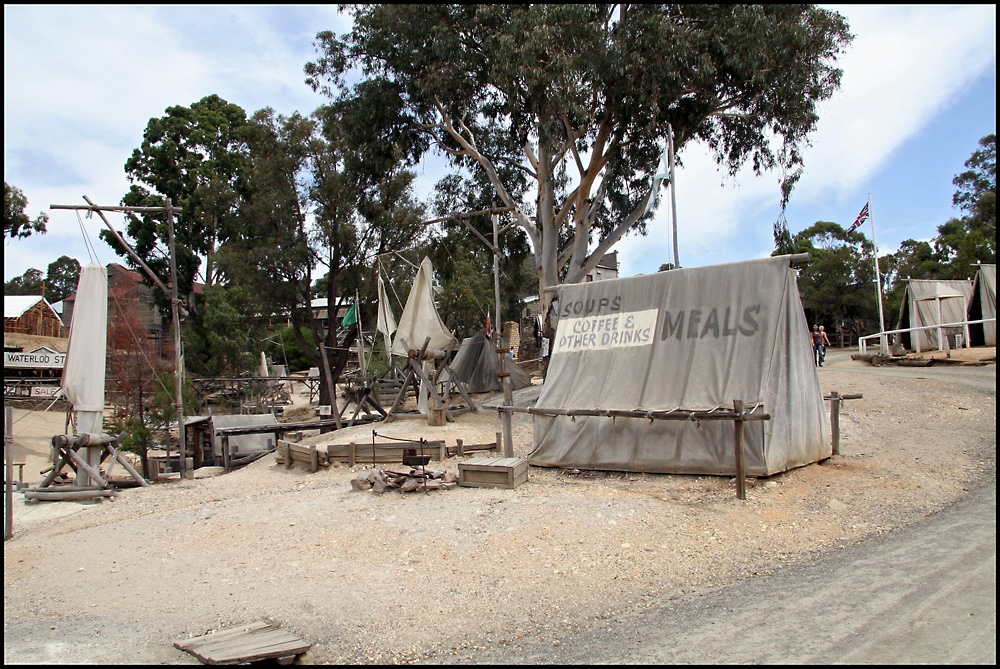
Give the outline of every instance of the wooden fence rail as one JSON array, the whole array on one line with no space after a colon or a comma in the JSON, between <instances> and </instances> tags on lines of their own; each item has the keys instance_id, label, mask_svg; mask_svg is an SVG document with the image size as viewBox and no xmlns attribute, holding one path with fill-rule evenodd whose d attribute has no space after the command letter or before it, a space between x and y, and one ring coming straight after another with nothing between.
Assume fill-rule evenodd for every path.
<instances>
[{"instance_id":1,"label":"wooden fence rail","mask_svg":"<svg viewBox=\"0 0 1000 669\"><path fill-rule=\"evenodd\" d=\"M699 411L683 409L663 410L579 409L503 406L496 407L504 420L509 422L511 413L525 413L533 415L562 416L586 416L620 418L636 418L654 420L710 421L719 420L734 420L735 443L736 481L737 499L746 500L744 452L743 454L744 428L746 421L770 420L771 416L765 413L748 412L744 410L744 401L734 400L734 410ZM505 443L505 453L512 450L512 445Z\"/></svg>"}]
</instances>

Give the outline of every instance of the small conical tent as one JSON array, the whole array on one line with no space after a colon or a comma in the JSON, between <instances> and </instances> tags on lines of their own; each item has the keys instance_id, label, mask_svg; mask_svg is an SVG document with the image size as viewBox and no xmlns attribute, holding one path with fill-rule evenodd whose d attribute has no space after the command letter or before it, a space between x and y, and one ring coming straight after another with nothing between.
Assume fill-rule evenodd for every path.
<instances>
[{"instance_id":1,"label":"small conical tent","mask_svg":"<svg viewBox=\"0 0 1000 669\"><path fill-rule=\"evenodd\" d=\"M502 389L500 381L497 377L497 355L492 341L487 339L483 330L470 337L465 338L450 366L459 380L465 383L469 391L474 393L499 391ZM530 375L518 366L514 361L510 360L507 365L513 391L532 385Z\"/></svg>"},{"instance_id":2,"label":"small conical tent","mask_svg":"<svg viewBox=\"0 0 1000 669\"><path fill-rule=\"evenodd\" d=\"M969 320L996 319L996 264L981 264L978 268L968 314ZM995 321L987 323L970 325L970 344L974 346L996 346L996 325Z\"/></svg>"},{"instance_id":3,"label":"small conical tent","mask_svg":"<svg viewBox=\"0 0 1000 669\"><path fill-rule=\"evenodd\" d=\"M419 350L426 338L431 337L427 350L441 350L447 348L455 339L438 314L434 302L432 279L433 275L433 267L429 258L425 257L421 263L403 311L398 322L391 352L395 355L406 357L409 349L401 343L404 339L410 348Z\"/></svg>"},{"instance_id":4,"label":"small conical tent","mask_svg":"<svg viewBox=\"0 0 1000 669\"><path fill-rule=\"evenodd\" d=\"M921 327L963 322L967 320L968 307L972 296L973 284L967 280L908 279L906 290L901 307L897 329ZM918 351L937 349L943 349L943 343L938 340L938 328L901 333L898 340L907 348ZM941 328L941 334L946 337L964 333L965 329L961 326Z\"/></svg>"},{"instance_id":5,"label":"small conical tent","mask_svg":"<svg viewBox=\"0 0 1000 669\"><path fill-rule=\"evenodd\" d=\"M427 351L441 351L448 348L457 340L441 319L434 304L433 287L433 265L426 256L421 263L403 311L400 317L392 344L391 354L406 358L410 349L418 351L428 339ZM429 390L421 380L417 401L419 411L423 414L428 414L427 399ZM428 376L433 369L433 362L425 360L421 363Z\"/></svg>"},{"instance_id":6,"label":"small conical tent","mask_svg":"<svg viewBox=\"0 0 1000 669\"><path fill-rule=\"evenodd\" d=\"M734 399L745 402L746 410L770 414L771 419L745 422L745 465L748 476L767 476L831 456L822 391L812 357L811 339L788 255L736 263L670 271L630 278L560 286L557 303L558 321L547 376L536 405L539 409L732 411ZM599 416L533 415L535 449L529 456L532 465L635 472L733 475L736 470L732 421L660 420Z\"/></svg>"}]
</instances>

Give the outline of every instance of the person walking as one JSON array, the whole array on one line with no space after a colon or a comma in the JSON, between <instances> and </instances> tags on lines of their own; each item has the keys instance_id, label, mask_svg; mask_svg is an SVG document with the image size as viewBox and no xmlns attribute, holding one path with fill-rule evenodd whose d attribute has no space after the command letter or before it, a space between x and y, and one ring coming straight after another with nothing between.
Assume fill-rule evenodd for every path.
<instances>
[{"instance_id":1,"label":"person walking","mask_svg":"<svg viewBox=\"0 0 1000 669\"><path fill-rule=\"evenodd\" d=\"M823 366L825 359L826 348L831 345L831 343L825 330L824 326L819 326L820 339L819 362L819 366Z\"/></svg>"},{"instance_id":2,"label":"person walking","mask_svg":"<svg viewBox=\"0 0 1000 669\"><path fill-rule=\"evenodd\" d=\"M817 366L822 366L822 361L820 357L820 353L822 346L822 334L820 331L818 324L814 324L811 336L811 341L813 349L814 365Z\"/></svg>"}]
</instances>

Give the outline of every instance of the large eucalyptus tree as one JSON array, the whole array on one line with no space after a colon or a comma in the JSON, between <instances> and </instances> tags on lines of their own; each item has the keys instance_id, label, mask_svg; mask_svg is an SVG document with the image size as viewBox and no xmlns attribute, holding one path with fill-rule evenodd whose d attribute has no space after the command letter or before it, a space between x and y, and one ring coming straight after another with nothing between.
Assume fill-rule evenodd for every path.
<instances>
[{"instance_id":1,"label":"large eucalyptus tree","mask_svg":"<svg viewBox=\"0 0 1000 669\"><path fill-rule=\"evenodd\" d=\"M343 99L377 96L381 104L370 120L388 133L419 132L448 156L456 167L480 172L490 181L498 201L530 239L544 308L551 297L544 289L561 282L579 282L628 231L644 234L656 172L669 128L677 151L694 139L701 139L721 165L733 173L749 162L757 173L774 167L784 171L783 203L800 173L801 151L818 118L816 106L838 88L841 73L833 61L851 39L845 19L835 12L807 5L624 5L392 4L350 6L354 28L342 37L323 31L317 35L318 59L305 65L306 81L318 91Z\"/></svg>"}]
</instances>

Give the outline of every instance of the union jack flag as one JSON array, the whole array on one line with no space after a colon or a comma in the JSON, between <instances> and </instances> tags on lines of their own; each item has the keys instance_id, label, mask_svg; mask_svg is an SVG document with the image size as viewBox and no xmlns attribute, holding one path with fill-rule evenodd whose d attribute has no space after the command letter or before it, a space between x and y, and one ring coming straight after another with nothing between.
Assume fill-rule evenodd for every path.
<instances>
[{"instance_id":1,"label":"union jack flag","mask_svg":"<svg viewBox=\"0 0 1000 669\"><path fill-rule=\"evenodd\" d=\"M869 207L868 203L866 203L855 221L852 225L848 228L847 233L851 233L861 225L864 221L868 219L869 215Z\"/></svg>"}]
</instances>

